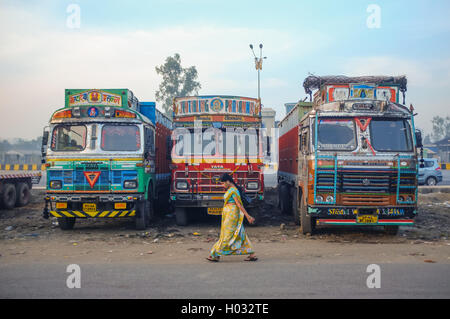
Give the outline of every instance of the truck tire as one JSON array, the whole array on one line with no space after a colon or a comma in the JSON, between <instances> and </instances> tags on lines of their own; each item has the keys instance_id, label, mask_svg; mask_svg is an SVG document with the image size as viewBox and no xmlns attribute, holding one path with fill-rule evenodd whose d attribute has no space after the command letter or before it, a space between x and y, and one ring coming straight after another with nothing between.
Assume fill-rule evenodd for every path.
<instances>
[{"instance_id":1,"label":"truck tire","mask_svg":"<svg viewBox=\"0 0 450 319\"><path fill-rule=\"evenodd\" d=\"M291 212L292 203L290 197L290 188L287 184L282 184L279 189L279 190L280 209L282 214L287 215Z\"/></svg>"},{"instance_id":2,"label":"truck tire","mask_svg":"<svg viewBox=\"0 0 450 319\"><path fill-rule=\"evenodd\" d=\"M72 230L74 227L76 220L76 218L70 217L60 217L62 218L57 218L58 222L58 224L61 230Z\"/></svg>"},{"instance_id":3,"label":"truck tire","mask_svg":"<svg viewBox=\"0 0 450 319\"><path fill-rule=\"evenodd\" d=\"M314 226L313 221L314 221L312 217L308 215L307 214L307 209L305 205L303 200L301 200L300 205L300 216L301 230L303 234L313 234Z\"/></svg>"},{"instance_id":4,"label":"truck tire","mask_svg":"<svg viewBox=\"0 0 450 319\"><path fill-rule=\"evenodd\" d=\"M399 230L399 226L397 225L386 225L385 227L384 225L384 230L385 234L390 235L397 235L397 234Z\"/></svg>"},{"instance_id":5,"label":"truck tire","mask_svg":"<svg viewBox=\"0 0 450 319\"><path fill-rule=\"evenodd\" d=\"M2 206L7 209L11 209L15 207L16 201L16 188L13 184L7 183L3 185L3 193L1 194L1 198Z\"/></svg>"},{"instance_id":6,"label":"truck tire","mask_svg":"<svg viewBox=\"0 0 450 319\"><path fill-rule=\"evenodd\" d=\"M179 226L186 226L188 223L188 219L187 210L184 208L177 207L175 210L176 224Z\"/></svg>"},{"instance_id":7,"label":"truck tire","mask_svg":"<svg viewBox=\"0 0 450 319\"><path fill-rule=\"evenodd\" d=\"M135 217L135 229L138 230L144 230L147 228L148 222L148 201L141 201L137 203L137 211Z\"/></svg>"},{"instance_id":8,"label":"truck tire","mask_svg":"<svg viewBox=\"0 0 450 319\"><path fill-rule=\"evenodd\" d=\"M149 200L145 201L146 208L145 210L147 214L146 221L147 228L150 224L154 219L155 217L155 203L153 197L149 197Z\"/></svg>"},{"instance_id":9,"label":"truck tire","mask_svg":"<svg viewBox=\"0 0 450 319\"><path fill-rule=\"evenodd\" d=\"M31 198L31 192L28 183L21 182L17 184L16 189L16 201L15 205L18 207L22 207L27 205L30 202Z\"/></svg>"}]
</instances>

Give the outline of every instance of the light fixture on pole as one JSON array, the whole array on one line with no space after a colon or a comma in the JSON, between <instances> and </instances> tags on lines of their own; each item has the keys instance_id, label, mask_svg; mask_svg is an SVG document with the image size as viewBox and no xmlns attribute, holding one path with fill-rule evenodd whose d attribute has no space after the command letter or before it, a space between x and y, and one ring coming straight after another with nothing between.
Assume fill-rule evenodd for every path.
<instances>
[{"instance_id":1,"label":"light fixture on pole","mask_svg":"<svg viewBox=\"0 0 450 319\"><path fill-rule=\"evenodd\" d=\"M258 98L260 101L260 72L262 69L263 59L265 59L268 57L262 57L262 50L263 46L261 43L259 46L260 50L260 54L259 59L255 54L255 53L253 49L253 45L251 44L249 45L254 57L255 61L255 67L258 73Z\"/></svg>"}]
</instances>

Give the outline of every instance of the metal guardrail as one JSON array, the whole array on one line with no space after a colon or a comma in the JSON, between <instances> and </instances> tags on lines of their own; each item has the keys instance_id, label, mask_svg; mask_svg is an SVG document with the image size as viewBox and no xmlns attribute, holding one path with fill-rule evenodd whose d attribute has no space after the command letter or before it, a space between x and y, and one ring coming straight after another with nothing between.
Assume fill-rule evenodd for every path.
<instances>
[{"instance_id":1,"label":"metal guardrail","mask_svg":"<svg viewBox=\"0 0 450 319\"><path fill-rule=\"evenodd\" d=\"M0 164L0 170L11 171L43 171L46 169L45 164Z\"/></svg>"}]
</instances>

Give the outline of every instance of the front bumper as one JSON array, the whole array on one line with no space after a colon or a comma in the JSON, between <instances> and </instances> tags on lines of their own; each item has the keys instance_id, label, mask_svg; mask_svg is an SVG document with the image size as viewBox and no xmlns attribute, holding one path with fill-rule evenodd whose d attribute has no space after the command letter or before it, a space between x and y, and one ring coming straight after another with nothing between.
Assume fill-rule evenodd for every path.
<instances>
[{"instance_id":1,"label":"front bumper","mask_svg":"<svg viewBox=\"0 0 450 319\"><path fill-rule=\"evenodd\" d=\"M315 219L316 225L358 225L365 226L370 225L374 226L379 225L385 226L394 225L399 225L410 226L414 225L414 219L417 214L417 208L413 206L403 207L350 207L344 206L346 207L327 206L329 207L308 207L308 215ZM358 216L362 215L373 215L377 216L377 221L374 223L362 223L358 222Z\"/></svg>"},{"instance_id":2,"label":"front bumper","mask_svg":"<svg viewBox=\"0 0 450 319\"><path fill-rule=\"evenodd\" d=\"M111 218L132 217L136 215L136 203L144 199L143 194L129 194L125 195L115 194L104 194L100 195L86 194L79 194L75 195L71 194L47 194L45 198L46 204L46 208L44 211L44 217L48 216L48 214L58 218L64 217L89 218ZM90 204L91 208L93 203L95 204L94 209L86 209L85 204ZM116 209L115 204L122 203L121 209ZM66 207L58 208L57 206L62 204Z\"/></svg>"},{"instance_id":3,"label":"front bumper","mask_svg":"<svg viewBox=\"0 0 450 319\"><path fill-rule=\"evenodd\" d=\"M223 198L223 194L202 194L180 193L171 193L170 197L171 203L177 207L202 207L206 208L211 207L223 207L224 203ZM251 200L249 207L250 208L258 207L264 199L263 194L257 193L245 193Z\"/></svg>"}]
</instances>

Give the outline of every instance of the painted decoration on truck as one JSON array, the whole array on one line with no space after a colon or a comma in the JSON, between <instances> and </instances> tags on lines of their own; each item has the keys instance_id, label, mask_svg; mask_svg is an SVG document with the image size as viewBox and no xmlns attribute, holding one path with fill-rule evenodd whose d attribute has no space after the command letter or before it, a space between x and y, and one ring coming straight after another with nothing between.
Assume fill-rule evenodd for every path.
<instances>
[{"instance_id":1,"label":"painted decoration on truck","mask_svg":"<svg viewBox=\"0 0 450 319\"><path fill-rule=\"evenodd\" d=\"M382 100L386 101L387 100L395 103L398 102L398 88L396 87L378 87L376 91L376 99L378 100Z\"/></svg>"},{"instance_id":2,"label":"painted decoration on truck","mask_svg":"<svg viewBox=\"0 0 450 319\"><path fill-rule=\"evenodd\" d=\"M347 100L349 97L349 86L347 85L334 85L332 86L328 86L327 89L328 98L328 102L336 101L340 101Z\"/></svg>"},{"instance_id":3,"label":"painted decoration on truck","mask_svg":"<svg viewBox=\"0 0 450 319\"><path fill-rule=\"evenodd\" d=\"M69 107L88 105L92 105L93 104L97 105L114 106L122 106L122 98L120 95L109 93L99 90L91 90L80 93L74 94L69 96Z\"/></svg>"},{"instance_id":4,"label":"painted decoration on truck","mask_svg":"<svg viewBox=\"0 0 450 319\"><path fill-rule=\"evenodd\" d=\"M210 104L211 108L214 112L220 112L223 108L223 101L217 98L212 100L211 100Z\"/></svg>"},{"instance_id":5,"label":"painted decoration on truck","mask_svg":"<svg viewBox=\"0 0 450 319\"><path fill-rule=\"evenodd\" d=\"M232 115L255 116L259 117L261 114L261 107L258 99L234 96L194 96L192 97L188 97L176 98L174 101L173 110L176 118L182 116L182 117L189 116L196 116L211 114L228 114Z\"/></svg>"},{"instance_id":6,"label":"painted decoration on truck","mask_svg":"<svg viewBox=\"0 0 450 319\"><path fill-rule=\"evenodd\" d=\"M376 88L374 85L366 84L358 85L360 84L356 85L350 85L350 98L355 99L375 99L375 92Z\"/></svg>"}]
</instances>

